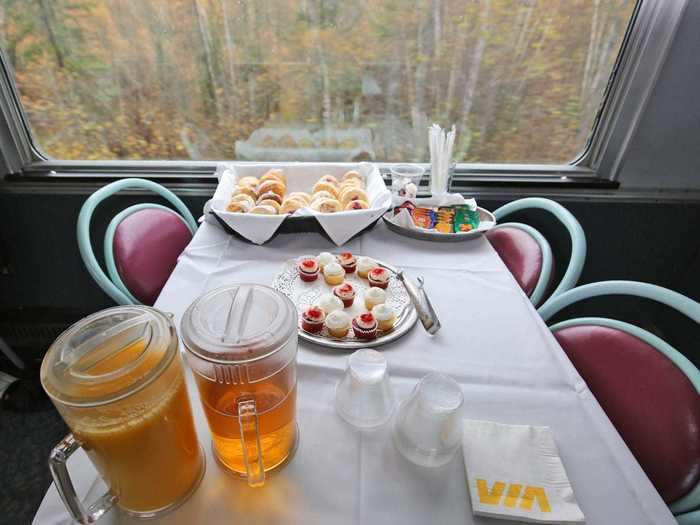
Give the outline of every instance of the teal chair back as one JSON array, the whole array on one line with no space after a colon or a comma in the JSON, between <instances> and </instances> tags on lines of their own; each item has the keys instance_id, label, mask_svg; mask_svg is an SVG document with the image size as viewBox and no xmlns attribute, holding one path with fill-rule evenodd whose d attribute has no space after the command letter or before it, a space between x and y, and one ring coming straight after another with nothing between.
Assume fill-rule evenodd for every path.
<instances>
[{"instance_id":1,"label":"teal chair back","mask_svg":"<svg viewBox=\"0 0 700 525\"><path fill-rule=\"evenodd\" d=\"M196 231L197 225L195 219L185 205L176 195L166 188L152 181L136 178L129 178L120 180L107 185L93 193L84 203L79 214L77 225L77 235L80 254L85 266L92 277L102 290L118 304L140 304L139 300L134 296L124 283L118 271L113 249L115 233L122 221L135 213L148 209L163 210L178 216L185 224L192 235ZM114 217L108 226L104 241L104 253L108 274L101 268L93 251L90 236L90 227L93 214L98 205L107 198L123 190L130 189L147 190L164 198L178 211L179 215L169 208L153 203L143 203L132 206L124 210Z\"/></svg>"},{"instance_id":2,"label":"teal chair back","mask_svg":"<svg viewBox=\"0 0 700 525\"><path fill-rule=\"evenodd\" d=\"M530 297L533 304L537 306L543 302L551 281L552 276L553 258L551 246L546 239L538 230L527 224L513 222L503 223L503 219L514 213L529 209L540 209L549 212L567 228L571 241L571 252L566 270L562 278L554 290L550 295L548 301L575 286L582 272L586 257L587 247L585 232L576 218L563 206L552 200L538 197L529 197L510 202L499 208L493 212L499 224L493 229L506 228L515 228L529 234L539 245L542 255L542 269L536 285Z\"/></svg>"},{"instance_id":3,"label":"teal chair back","mask_svg":"<svg viewBox=\"0 0 700 525\"><path fill-rule=\"evenodd\" d=\"M607 295L626 295L650 299L670 307L685 315L696 323L700 323L700 303L671 290L647 283L628 281L606 281L580 286L554 297L538 311L546 322L554 315L567 306L589 298ZM700 371L681 353L661 338L639 327L613 319L593 317L564 320L549 327L555 335L563 333L562 331L576 327L602 327L619 331L637 338L667 358L688 379L696 396L691 401L697 409L700 399ZM668 502L673 513L679 515L700 507L700 481L684 495L675 501ZM700 524L700 513L694 512L679 517L679 522L685 524ZM680 428L661 428L662 440L668 440L668 436L686 431ZM657 376L647 385L630 385L638 389L648 389L662 383L663 378ZM699 438L696 429L688 429L690 442L696 442ZM650 435L654 431L659 421L646 421ZM692 419L684 415L683 419L689 427L693 425ZM696 466L688 466L689 471L694 471ZM700 466L700 458L696 458L696 463ZM621 381L629 381L629 378L620 378ZM667 463L663 468L670 468Z\"/></svg>"}]
</instances>

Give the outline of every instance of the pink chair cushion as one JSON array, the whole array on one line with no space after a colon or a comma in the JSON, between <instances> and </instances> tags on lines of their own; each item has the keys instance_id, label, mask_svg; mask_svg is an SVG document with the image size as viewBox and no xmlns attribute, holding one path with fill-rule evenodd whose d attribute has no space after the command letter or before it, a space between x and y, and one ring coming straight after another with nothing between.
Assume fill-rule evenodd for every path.
<instances>
[{"instance_id":1,"label":"pink chair cushion","mask_svg":"<svg viewBox=\"0 0 700 525\"><path fill-rule=\"evenodd\" d=\"M520 286L528 296L532 295L542 271L543 255L539 245L533 237L524 231L508 226L487 231L486 236Z\"/></svg>"},{"instance_id":2,"label":"pink chair cushion","mask_svg":"<svg viewBox=\"0 0 700 525\"><path fill-rule=\"evenodd\" d=\"M138 300L152 306L175 266L178 257L193 237L185 223L176 213L155 208L137 211L125 218L116 228L113 243L114 259L119 274L126 286Z\"/></svg>"},{"instance_id":3,"label":"pink chair cushion","mask_svg":"<svg viewBox=\"0 0 700 525\"><path fill-rule=\"evenodd\" d=\"M554 335L660 494L667 503L674 502L689 492L700 480L700 396L684 373L664 355L640 339L615 328L583 325L559 330Z\"/></svg>"}]
</instances>

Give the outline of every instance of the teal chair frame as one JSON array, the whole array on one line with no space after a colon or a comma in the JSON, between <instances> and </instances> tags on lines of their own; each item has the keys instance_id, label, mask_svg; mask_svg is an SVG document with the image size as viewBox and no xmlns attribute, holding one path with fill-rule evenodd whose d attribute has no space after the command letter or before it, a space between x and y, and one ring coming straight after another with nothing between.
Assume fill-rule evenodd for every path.
<instances>
[{"instance_id":1,"label":"teal chair frame","mask_svg":"<svg viewBox=\"0 0 700 525\"><path fill-rule=\"evenodd\" d=\"M543 300L551 279L553 263L553 257L550 244L538 230L526 224L512 222L508 223L500 223L507 215L527 209L541 209L547 211L556 217L567 229L571 239L571 252L567 269L558 285L549 297L548 301L557 295L574 287L578 281L582 272L586 257L587 247L585 232L576 218L564 207L552 200L538 197L530 197L513 201L497 209L494 214L499 223L494 229L509 227L521 230L532 236L539 246L543 255L542 271L530 299L535 306L539 305Z\"/></svg>"},{"instance_id":2,"label":"teal chair frame","mask_svg":"<svg viewBox=\"0 0 700 525\"><path fill-rule=\"evenodd\" d=\"M691 512L685 514L677 515L676 518L679 525L700 525L700 511L695 511Z\"/></svg>"},{"instance_id":3,"label":"teal chair frame","mask_svg":"<svg viewBox=\"0 0 700 525\"><path fill-rule=\"evenodd\" d=\"M589 298L607 295L626 295L651 299L674 309L700 324L700 303L674 291L652 284L630 281L605 281L586 285L572 289L550 300L538 310L545 322L562 309L572 304ZM655 335L639 327L613 319L589 317L563 321L550 326L552 332L573 326L592 325L609 327L623 331L642 340L669 358L687 376L700 396L700 371L679 351ZM674 514L680 514L700 507L700 482L686 495L668 506ZM693 512L679 518L679 523L690 525L700 524L700 512Z\"/></svg>"},{"instance_id":4,"label":"teal chair frame","mask_svg":"<svg viewBox=\"0 0 700 525\"><path fill-rule=\"evenodd\" d=\"M161 209L173 213L183 221L193 235L196 231L197 224L193 216L186 206L176 195L166 188L152 181L136 178L129 178L120 180L107 185L93 193L85 202L80 211L77 224L77 235L80 254L89 273L102 290L118 304L141 304L127 288L118 273L114 259L113 248L114 235L118 226L125 218L138 211L149 208ZM101 268L94 254L90 238L90 227L93 214L98 205L107 198L123 190L136 189L151 191L164 198L176 209L179 214L167 207L153 203L145 203L134 205L124 210L115 216L108 225L104 240L104 252L108 275Z\"/></svg>"}]
</instances>

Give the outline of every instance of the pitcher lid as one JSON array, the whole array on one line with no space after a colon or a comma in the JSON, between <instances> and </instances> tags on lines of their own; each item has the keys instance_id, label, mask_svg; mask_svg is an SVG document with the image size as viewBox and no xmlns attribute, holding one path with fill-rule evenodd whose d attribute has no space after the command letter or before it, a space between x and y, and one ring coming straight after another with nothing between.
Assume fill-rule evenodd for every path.
<instances>
[{"instance_id":1,"label":"pitcher lid","mask_svg":"<svg viewBox=\"0 0 700 525\"><path fill-rule=\"evenodd\" d=\"M47 352L42 362L40 375L42 384L48 395L57 402L73 406L97 406L121 399L146 386L166 368L177 352L176 336L173 324L165 314L148 306L132 305L104 309L73 324L56 339Z\"/></svg>"},{"instance_id":2,"label":"pitcher lid","mask_svg":"<svg viewBox=\"0 0 700 525\"><path fill-rule=\"evenodd\" d=\"M230 285L210 291L193 302L183 315L180 330L183 343L189 352L208 361L227 364L249 362L274 354L296 333L298 324L296 309L290 299L270 287L258 284L242 284Z\"/></svg>"}]
</instances>

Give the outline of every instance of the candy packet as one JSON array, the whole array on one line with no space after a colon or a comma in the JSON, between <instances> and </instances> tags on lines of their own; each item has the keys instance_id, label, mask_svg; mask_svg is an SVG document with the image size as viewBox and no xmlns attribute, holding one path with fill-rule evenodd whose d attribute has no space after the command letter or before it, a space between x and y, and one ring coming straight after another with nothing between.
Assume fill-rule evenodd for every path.
<instances>
[{"instance_id":1,"label":"candy packet","mask_svg":"<svg viewBox=\"0 0 700 525\"><path fill-rule=\"evenodd\" d=\"M436 216L436 220L435 229L442 233L452 233L453 231L456 212L454 208L450 207L439 207Z\"/></svg>"},{"instance_id":2,"label":"candy packet","mask_svg":"<svg viewBox=\"0 0 700 525\"><path fill-rule=\"evenodd\" d=\"M415 225L418 227L426 229L434 229L436 222L436 212L429 208L416 208L411 211L411 216Z\"/></svg>"},{"instance_id":3,"label":"candy packet","mask_svg":"<svg viewBox=\"0 0 700 525\"><path fill-rule=\"evenodd\" d=\"M477 228L480 223L480 217L478 211L469 209L469 206L456 206L454 209L455 213L453 225L453 231L456 233L463 232L467 232Z\"/></svg>"}]
</instances>

